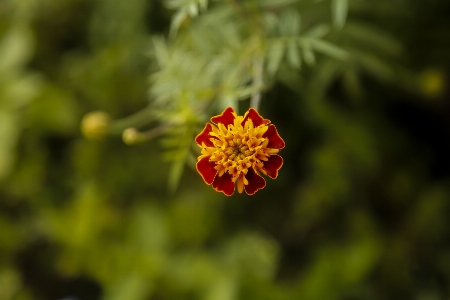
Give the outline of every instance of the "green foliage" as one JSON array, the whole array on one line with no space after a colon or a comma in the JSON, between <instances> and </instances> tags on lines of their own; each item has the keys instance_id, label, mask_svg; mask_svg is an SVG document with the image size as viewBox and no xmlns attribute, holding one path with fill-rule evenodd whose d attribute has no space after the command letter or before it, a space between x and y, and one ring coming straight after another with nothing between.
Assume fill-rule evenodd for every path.
<instances>
[{"instance_id":1,"label":"green foliage","mask_svg":"<svg viewBox=\"0 0 450 300\"><path fill-rule=\"evenodd\" d=\"M8 176L12 169L15 158L15 148L17 144L21 127L19 121L22 117L20 110L32 101L40 89L41 83L37 75L31 72L27 72L23 69L30 59L32 54L33 42L33 38L29 28L19 19L3 32L3 34L0 38L0 136L2 136L2 141L0 144L0 181Z\"/></svg>"},{"instance_id":2,"label":"green foliage","mask_svg":"<svg viewBox=\"0 0 450 300\"><path fill-rule=\"evenodd\" d=\"M291 68L299 69L303 61L311 67L316 63L316 53L321 53L333 58L346 61L349 57L347 52L326 39L331 27L326 24L330 18L324 17L302 27L301 17L302 7L297 8L293 2L229 2L215 4L200 17L185 26L175 35L181 24L188 16L197 18L199 6L206 11L206 1L167 1L167 7L178 10L172 18L171 31L174 37L166 42L161 38L154 38L153 51L157 64L157 71L151 76L150 101L158 115L161 122L168 124L180 124L185 127L184 131L196 124L200 124L206 119L205 114L210 115L212 110L217 113L227 106L238 108L238 102L268 89L275 81L280 66L283 61ZM166 157L171 157L174 162L169 184L172 188L177 186L181 171L191 145L180 140L177 150L166 153ZM335 13L337 23L341 28L345 20L346 8L344 1L338 1L332 5L339 11ZM315 7L316 3L310 3L303 9L307 10ZM189 115L198 115L197 119L188 118ZM169 131L168 135L178 135Z\"/></svg>"},{"instance_id":3,"label":"green foliage","mask_svg":"<svg viewBox=\"0 0 450 300\"><path fill-rule=\"evenodd\" d=\"M332 0L332 8L331 6L333 23L337 28L341 29L344 27L347 16L349 1L347 0Z\"/></svg>"},{"instance_id":4,"label":"green foliage","mask_svg":"<svg viewBox=\"0 0 450 300\"><path fill-rule=\"evenodd\" d=\"M278 0L213 1L195 0L144 1L78 0L0 1L0 300L78 299L82 300L157 299L254 300L297 299L447 299L450 292L449 200L448 125L446 65L450 63L447 34L449 4L442 0L421 3L416 1ZM262 96L259 112L274 123L286 143L280 175L254 196L237 195L226 197L208 187L194 169L199 150L192 140L210 118L230 105L243 114L254 96ZM96 110L112 119L101 134L112 134L99 142L82 138L80 128L83 115ZM130 148L118 136L132 127L130 143L141 143ZM418 76L409 70L427 70Z\"/></svg>"},{"instance_id":5,"label":"green foliage","mask_svg":"<svg viewBox=\"0 0 450 300\"><path fill-rule=\"evenodd\" d=\"M172 9L176 9L177 11L172 18L171 27L171 33L175 35L181 25L188 17L193 18L198 17L199 11L203 10L207 10L208 0L166 0L166 6Z\"/></svg>"}]
</instances>

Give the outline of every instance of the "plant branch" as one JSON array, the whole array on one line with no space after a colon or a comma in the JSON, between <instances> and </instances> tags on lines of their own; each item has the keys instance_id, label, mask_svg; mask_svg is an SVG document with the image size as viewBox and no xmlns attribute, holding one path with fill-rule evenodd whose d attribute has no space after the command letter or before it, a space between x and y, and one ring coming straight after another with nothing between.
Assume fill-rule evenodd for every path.
<instances>
[{"instance_id":1,"label":"plant branch","mask_svg":"<svg viewBox=\"0 0 450 300\"><path fill-rule=\"evenodd\" d=\"M154 109L152 106L147 106L134 114L121 119L116 120L111 124L110 131L113 134L121 134L123 130L130 127L134 127L138 128L147 124L154 120L154 114L153 116Z\"/></svg>"},{"instance_id":2,"label":"plant branch","mask_svg":"<svg viewBox=\"0 0 450 300\"><path fill-rule=\"evenodd\" d=\"M263 65L264 61L262 56L256 56L253 61L253 81L252 85L253 85L255 91L253 92L250 103L250 107L254 108L254 109L258 111L261 98L261 91L263 84Z\"/></svg>"}]
</instances>

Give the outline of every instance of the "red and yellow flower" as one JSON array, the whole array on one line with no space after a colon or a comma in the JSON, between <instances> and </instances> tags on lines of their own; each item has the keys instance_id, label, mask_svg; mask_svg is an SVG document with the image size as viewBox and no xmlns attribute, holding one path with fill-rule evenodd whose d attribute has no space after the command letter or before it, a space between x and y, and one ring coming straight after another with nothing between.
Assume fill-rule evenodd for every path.
<instances>
[{"instance_id":1,"label":"red and yellow flower","mask_svg":"<svg viewBox=\"0 0 450 300\"><path fill-rule=\"evenodd\" d=\"M261 117L257 111L252 108L247 111L244 116L238 116L233 108L229 107L220 115L211 118L212 123L207 123L204 129L195 139L197 145L202 149L196 167L205 182L216 190L230 196L234 193L236 182L238 192L242 193L244 189L248 195L253 195L259 190L265 187L266 183L264 178L259 175L263 173L273 179L277 178L279 170L283 163L282 157L276 154L285 146L283 139L279 136L275 126L268 120Z\"/></svg>"}]
</instances>

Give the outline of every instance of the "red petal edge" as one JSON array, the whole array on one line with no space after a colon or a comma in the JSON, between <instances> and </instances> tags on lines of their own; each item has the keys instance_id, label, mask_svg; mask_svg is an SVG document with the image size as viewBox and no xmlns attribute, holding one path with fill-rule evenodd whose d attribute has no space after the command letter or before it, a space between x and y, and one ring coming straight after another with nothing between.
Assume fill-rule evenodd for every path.
<instances>
[{"instance_id":1,"label":"red petal edge","mask_svg":"<svg viewBox=\"0 0 450 300\"><path fill-rule=\"evenodd\" d=\"M215 116L211 118L211 122L212 122L217 125L218 123L222 123L223 124L227 127L229 124L233 124L234 123L235 115L236 114L233 108L232 107L228 107L223 111L221 115Z\"/></svg>"},{"instance_id":2,"label":"red petal edge","mask_svg":"<svg viewBox=\"0 0 450 300\"><path fill-rule=\"evenodd\" d=\"M252 195L256 193L259 190L265 187L266 186L266 182L264 178L259 175L253 168L249 168L245 178L249 181L248 185L245 185L245 190L248 195Z\"/></svg>"},{"instance_id":3,"label":"red petal edge","mask_svg":"<svg viewBox=\"0 0 450 300\"><path fill-rule=\"evenodd\" d=\"M216 176L212 185L215 190L219 192L223 192L226 196L230 196L233 195L235 188L235 184L232 180L232 176L228 173L224 173L221 177L217 176Z\"/></svg>"},{"instance_id":4,"label":"red petal edge","mask_svg":"<svg viewBox=\"0 0 450 300\"><path fill-rule=\"evenodd\" d=\"M251 108L246 112L243 122L241 124L243 127L248 118L249 118L253 121L253 125L256 127L262 124L269 124L270 122L271 121L267 119L263 119L255 109Z\"/></svg>"},{"instance_id":5,"label":"red petal edge","mask_svg":"<svg viewBox=\"0 0 450 300\"><path fill-rule=\"evenodd\" d=\"M264 133L263 137L267 137L269 140L269 144L268 142L267 148L272 148L281 149L285 147L285 143L283 139L279 136L277 131L275 125L272 124L268 126L268 130Z\"/></svg>"},{"instance_id":6,"label":"red petal edge","mask_svg":"<svg viewBox=\"0 0 450 300\"><path fill-rule=\"evenodd\" d=\"M283 164L283 160L281 156L277 155L270 155L267 162L265 160L263 168L266 172L269 177L273 179L277 178L278 174L278 170L280 169Z\"/></svg>"},{"instance_id":7,"label":"red petal edge","mask_svg":"<svg viewBox=\"0 0 450 300\"><path fill-rule=\"evenodd\" d=\"M212 125L209 123L207 123L205 127L201 133L196 136L195 141L199 146L202 146L203 141L204 142L206 146L212 147L213 145L214 144L210 141L211 135L210 137L209 133L212 132Z\"/></svg>"},{"instance_id":8,"label":"red petal edge","mask_svg":"<svg viewBox=\"0 0 450 300\"><path fill-rule=\"evenodd\" d=\"M210 185L214 180L218 171L214 169L215 165L214 161L213 163L209 161L209 156L201 159L201 160L197 162L196 167L197 170L208 185Z\"/></svg>"}]
</instances>

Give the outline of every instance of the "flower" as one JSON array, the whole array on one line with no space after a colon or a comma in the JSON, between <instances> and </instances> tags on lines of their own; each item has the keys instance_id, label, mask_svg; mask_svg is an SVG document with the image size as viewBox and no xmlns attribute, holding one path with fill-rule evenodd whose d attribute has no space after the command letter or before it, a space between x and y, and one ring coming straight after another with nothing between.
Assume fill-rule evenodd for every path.
<instances>
[{"instance_id":1,"label":"flower","mask_svg":"<svg viewBox=\"0 0 450 300\"><path fill-rule=\"evenodd\" d=\"M266 183L264 178L260 176L260 172L274 179L278 177L278 171L283 163L282 157L276 154L285 146L283 139L279 136L275 126L267 119L263 119L255 109L251 108L242 116L238 116L232 107L228 107L222 114L211 118L212 123L207 123L204 129L195 139L198 146L202 149L196 167L205 182L216 190L230 196L234 193L236 181L238 193L242 193L244 189L248 195L253 195L259 190L265 187Z\"/></svg>"}]
</instances>

